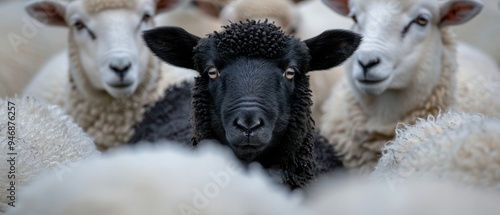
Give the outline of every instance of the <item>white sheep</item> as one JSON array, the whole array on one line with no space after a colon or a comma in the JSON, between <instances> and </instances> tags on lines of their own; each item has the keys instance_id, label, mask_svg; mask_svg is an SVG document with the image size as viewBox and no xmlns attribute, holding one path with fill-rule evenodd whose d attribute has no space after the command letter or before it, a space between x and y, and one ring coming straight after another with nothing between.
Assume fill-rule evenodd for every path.
<instances>
[{"instance_id":1,"label":"white sheep","mask_svg":"<svg viewBox=\"0 0 500 215\"><path fill-rule=\"evenodd\" d=\"M223 149L215 145L202 145L195 151L180 148L178 143L166 142L155 146L143 145L138 149L123 148L112 152L102 159L97 159L83 164L64 176L63 180L59 181L50 175L34 183L20 194L19 205L8 211L6 215L53 215L76 214L111 215L126 215L139 214L158 215L169 214L173 215L190 214L219 215L245 215L290 214L305 215L309 214L306 208L301 205L302 197L297 194L292 194L287 190L271 181L260 168L251 165L248 171L244 170L240 163L227 148Z\"/></svg>"},{"instance_id":2,"label":"white sheep","mask_svg":"<svg viewBox=\"0 0 500 215\"><path fill-rule=\"evenodd\" d=\"M0 3L0 38L0 98L4 98L22 94L23 90L27 85L36 72L50 56L65 47L66 41L59 38L64 38L67 34L67 29L49 29L30 17L24 10L25 1L9 1Z\"/></svg>"},{"instance_id":3,"label":"white sheep","mask_svg":"<svg viewBox=\"0 0 500 215\"><path fill-rule=\"evenodd\" d=\"M380 181L390 181L395 184L400 183L409 178L429 176L442 178L468 184L480 186L500 188L500 146L498 142L500 138L500 119L491 118L476 114L469 114L461 112L450 111L435 117L430 116L426 119L419 119L415 125L407 125L398 129L394 140L382 148L383 155L371 176Z\"/></svg>"},{"instance_id":4,"label":"white sheep","mask_svg":"<svg viewBox=\"0 0 500 215\"><path fill-rule=\"evenodd\" d=\"M68 49L69 58L60 55L53 59L56 63L49 63L43 73L39 74L42 80L53 76L55 80L36 83L35 90L28 88L35 97L48 98L49 102L58 103L63 99L66 112L74 118L75 122L95 139L95 143L101 151L127 142L133 134L133 126L141 121L147 105L152 103L161 97L166 87L194 77L197 72L161 64L157 58L147 49L141 37L143 31L155 26L153 18L156 14L176 6L176 2L165 0L136 0L132 1L122 0L78 0L68 2L38 1L30 4L27 9L30 15L50 25L65 26L70 29ZM56 95L44 94L44 89L53 89L53 87L61 87L53 92L64 92L64 95ZM61 79L66 81L65 86L60 86ZM54 84L58 86L44 86L44 84ZM68 75L61 74L69 69ZM66 68L63 70L57 70L53 68Z\"/></svg>"},{"instance_id":5,"label":"white sheep","mask_svg":"<svg viewBox=\"0 0 500 215\"><path fill-rule=\"evenodd\" d=\"M69 63L67 51L66 49L51 58L37 73L25 89L23 93L24 96L33 96L49 103L56 104L62 107L64 106L64 93L67 89L64 87L57 87L60 86L65 86L65 84L69 78L69 73L60 71L66 71L69 67ZM220 28L220 22L215 18L208 15L203 11L203 7L194 5L191 0L184 0L167 13L161 13L154 17L156 25L175 25L184 26L189 29L193 29L197 33L202 36L215 30ZM225 4L224 0L214 1L213 4ZM212 4L212 3L203 1L198 4ZM171 68L167 67L170 70L178 70L177 68Z\"/></svg>"},{"instance_id":6,"label":"white sheep","mask_svg":"<svg viewBox=\"0 0 500 215\"><path fill-rule=\"evenodd\" d=\"M467 71L457 68L455 45L448 27L466 22L472 18L481 10L482 4L475 0L466 0L462 1L450 0L443 1L425 0L386 1L378 0L369 1L361 0L342 1L338 0L323 0L336 12L351 17L356 23L353 27L354 31L364 36L362 45L346 65L345 81L332 90L332 95L322 108L325 113L322 119L321 131L334 144L335 148L343 157L345 166L366 173L374 168L380 155L380 150L384 144L394 138L396 125L400 123L413 124L418 117L423 118L455 106L462 110L478 112L491 115L500 115L500 107L494 94L498 89L494 80L499 80L500 71Z\"/></svg>"},{"instance_id":7,"label":"white sheep","mask_svg":"<svg viewBox=\"0 0 500 215\"><path fill-rule=\"evenodd\" d=\"M464 215L484 215L497 214L500 209L500 194L496 191L479 188L466 187L453 181L425 179L418 179L411 180L404 184L394 185L389 182L375 182L356 179L344 180L339 180L337 177L335 180L325 181L317 185L310 193L311 198L307 199L308 205L314 214L319 215L341 214L344 215L363 215L367 214L388 215L441 215L445 214Z\"/></svg>"},{"instance_id":8,"label":"white sheep","mask_svg":"<svg viewBox=\"0 0 500 215\"><path fill-rule=\"evenodd\" d=\"M0 171L2 175L0 178L0 214L7 208L17 205L19 198L19 191L23 191L26 186L46 172L55 171L54 177L59 177L83 161L100 155L95 146L91 138L78 126L57 106L44 104L32 98L24 98L20 99L0 99Z\"/></svg>"}]
</instances>

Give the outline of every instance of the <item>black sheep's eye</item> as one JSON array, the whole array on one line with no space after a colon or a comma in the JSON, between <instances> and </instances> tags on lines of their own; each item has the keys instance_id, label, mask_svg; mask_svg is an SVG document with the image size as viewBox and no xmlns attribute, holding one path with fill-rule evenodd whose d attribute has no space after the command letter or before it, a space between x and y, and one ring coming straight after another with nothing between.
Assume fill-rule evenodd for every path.
<instances>
[{"instance_id":1,"label":"black sheep's eye","mask_svg":"<svg viewBox=\"0 0 500 215\"><path fill-rule=\"evenodd\" d=\"M146 13L147 14L143 14L145 15L142 17L142 22L147 22L153 17L151 15Z\"/></svg>"},{"instance_id":2,"label":"black sheep's eye","mask_svg":"<svg viewBox=\"0 0 500 215\"><path fill-rule=\"evenodd\" d=\"M356 15L354 15L351 17L356 24L358 23L358 21Z\"/></svg>"},{"instance_id":3,"label":"black sheep's eye","mask_svg":"<svg viewBox=\"0 0 500 215\"><path fill-rule=\"evenodd\" d=\"M427 25L429 20L426 18L422 16L417 17L414 22L421 26L425 26Z\"/></svg>"},{"instance_id":4,"label":"black sheep's eye","mask_svg":"<svg viewBox=\"0 0 500 215\"><path fill-rule=\"evenodd\" d=\"M208 74L211 79L214 80L219 77L220 73L219 72L215 67L211 67L208 71Z\"/></svg>"},{"instance_id":5,"label":"black sheep's eye","mask_svg":"<svg viewBox=\"0 0 500 215\"><path fill-rule=\"evenodd\" d=\"M86 26L80 21L76 21L74 25L75 28L79 31L86 28Z\"/></svg>"},{"instance_id":6,"label":"black sheep's eye","mask_svg":"<svg viewBox=\"0 0 500 215\"><path fill-rule=\"evenodd\" d=\"M295 69L294 69L290 67L283 73L283 76L289 80L292 80L294 78L295 74Z\"/></svg>"}]
</instances>

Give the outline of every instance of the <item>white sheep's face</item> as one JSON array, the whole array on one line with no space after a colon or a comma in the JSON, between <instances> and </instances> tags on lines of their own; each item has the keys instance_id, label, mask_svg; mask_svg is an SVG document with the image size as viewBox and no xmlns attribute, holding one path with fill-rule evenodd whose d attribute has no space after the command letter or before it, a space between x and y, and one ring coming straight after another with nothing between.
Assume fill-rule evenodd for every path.
<instances>
[{"instance_id":1,"label":"white sheep's face","mask_svg":"<svg viewBox=\"0 0 500 215\"><path fill-rule=\"evenodd\" d=\"M132 95L142 81L148 67L148 59L149 52L141 38L142 31L149 29L153 26L151 19L154 13L154 6L151 2L133 11L126 9L105 10L95 14L89 15L77 5L73 5L68 8L68 19L72 29L70 34L78 48L80 60L83 68L93 87L100 90L105 90L114 97L126 97Z\"/></svg>"},{"instance_id":2,"label":"white sheep's face","mask_svg":"<svg viewBox=\"0 0 500 215\"><path fill-rule=\"evenodd\" d=\"M331 0L322 0L329 6L336 11L353 19L354 23L352 30L363 35L363 42L352 58L347 64L347 77L353 86L362 93L369 95L379 95L388 90L401 90L410 86L417 80L427 83L436 83L439 79L441 64L441 56L443 45L441 39L441 27L448 25L463 23L465 18L471 18L481 9L477 1L467 0L463 1L445 0L439 2L435 0L353 0L349 1Z\"/></svg>"},{"instance_id":3,"label":"white sheep's face","mask_svg":"<svg viewBox=\"0 0 500 215\"><path fill-rule=\"evenodd\" d=\"M28 12L34 17L41 21L51 25L60 25L70 27L70 42L76 47L80 64L83 69L83 74L89 81L91 86L96 90L103 90L116 98L123 98L131 96L142 82L150 65L151 55L142 39L142 32L154 27L153 17L160 11L171 8L179 4L183 0L115 0L111 2L107 0L82 0L65 3L51 1L34 2L27 7Z\"/></svg>"},{"instance_id":4,"label":"white sheep's face","mask_svg":"<svg viewBox=\"0 0 500 215\"><path fill-rule=\"evenodd\" d=\"M417 71L421 63L435 65L440 62L440 58L426 59L429 53L441 53L440 35L438 27L436 26L438 10L435 4L430 4L425 0L412 5L405 6L397 2L379 1L372 1L364 4L353 4L350 14L357 22L353 26L352 30L365 36L364 40L348 65L351 72L348 77L361 92L372 95L378 95L387 90L396 90L405 88L411 83L414 76L413 72ZM439 80L439 72L429 74L430 80Z\"/></svg>"}]
</instances>

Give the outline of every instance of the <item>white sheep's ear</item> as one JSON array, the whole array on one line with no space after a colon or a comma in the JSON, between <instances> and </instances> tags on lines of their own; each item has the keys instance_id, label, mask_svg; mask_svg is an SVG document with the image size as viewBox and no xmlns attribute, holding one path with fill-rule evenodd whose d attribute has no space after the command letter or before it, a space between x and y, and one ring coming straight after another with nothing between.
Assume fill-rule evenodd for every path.
<instances>
[{"instance_id":1,"label":"white sheep's ear","mask_svg":"<svg viewBox=\"0 0 500 215\"><path fill-rule=\"evenodd\" d=\"M35 1L37 2L28 3L25 9L30 16L39 21L48 25L59 26L67 26L67 23L65 19L66 8L66 4L64 3L53 1Z\"/></svg>"},{"instance_id":2,"label":"white sheep's ear","mask_svg":"<svg viewBox=\"0 0 500 215\"><path fill-rule=\"evenodd\" d=\"M440 13L441 19L439 25L442 27L452 25L457 25L462 24L468 21L477 15L481 11L483 7L483 3L478 0L448 0L440 2Z\"/></svg>"},{"instance_id":3,"label":"white sheep's ear","mask_svg":"<svg viewBox=\"0 0 500 215\"><path fill-rule=\"evenodd\" d=\"M195 69L193 60L194 54L193 49L199 43L200 38L194 35L189 33L183 29L179 27L160 27L151 30L145 31L143 35L144 40L151 51L157 56L165 62L172 65L189 69Z\"/></svg>"},{"instance_id":4,"label":"white sheep's ear","mask_svg":"<svg viewBox=\"0 0 500 215\"><path fill-rule=\"evenodd\" d=\"M349 0L321 0L322 2L330 8L332 9L339 14L347 17L350 12L349 5Z\"/></svg>"},{"instance_id":5,"label":"white sheep's ear","mask_svg":"<svg viewBox=\"0 0 500 215\"><path fill-rule=\"evenodd\" d=\"M359 34L346 30L328 30L317 36L310 39L303 41L309 49L309 52L311 56L311 59L309 63L310 71L319 70L325 70L337 66L341 64L351 56L357 49L361 42L362 38Z\"/></svg>"},{"instance_id":6,"label":"white sheep's ear","mask_svg":"<svg viewBox=\"0 0 500 215\"><path fill-rule=\"evenodd\" d=\"M171 10L181 5L183 5L181 4L187 2L190 0L156 0L156 9L157 13L165 12L166 11Z\"/></svg>"}]
</instances>

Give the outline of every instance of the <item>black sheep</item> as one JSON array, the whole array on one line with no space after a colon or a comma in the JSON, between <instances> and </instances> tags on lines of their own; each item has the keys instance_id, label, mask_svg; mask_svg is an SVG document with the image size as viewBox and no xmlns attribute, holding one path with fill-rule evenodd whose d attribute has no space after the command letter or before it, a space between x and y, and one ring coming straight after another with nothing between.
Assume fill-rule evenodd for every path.
<instances>
[{"instance_id":1,"label":"black sheep","mask_svg":"<svg viewBox=\"0 0 500 215\"><path fill-rule=\"evenodd\" d=\"M203 139L214 139L230 147L241 160L249 162L254 161L259 162L272 173L277 173L284 183L289 185L292 189L305 186L318 174L329 172L341 166L331 147L323 137L314 141L314 123L311 117L311 94L307 72L314 70L323 70L339 65L355 51L361 40L360 36L349 31L339 30L328 30L316 37L303 41L285 34L273 24L266 22L248 21L227 25L222 32L215 32L202 39L189 33L179 27L162 27L144 32L144 38L149 48L159 57L168 63L176 66L197 70L200 74L192 91L191 117L194 135L191 141L194 147Z\"/></svg>"}]
</instances>

